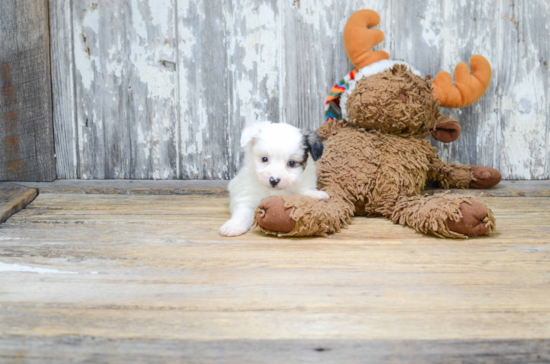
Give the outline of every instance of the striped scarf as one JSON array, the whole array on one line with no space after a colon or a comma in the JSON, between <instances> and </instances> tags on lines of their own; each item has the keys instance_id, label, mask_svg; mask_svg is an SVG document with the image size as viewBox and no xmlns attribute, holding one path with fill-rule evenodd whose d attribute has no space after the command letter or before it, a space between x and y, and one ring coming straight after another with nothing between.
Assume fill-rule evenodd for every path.
<instances>
[{"instance_id":1,"label":"striped scarf","mask_svg":"<svg viewBox=\"0 0 550 364\"><path fill-rule=\"evenodd\" d=\"M349 82L355 79L355 76L359 70L355 69L347 75L341 80L333 86L326 101L325 105L325 121L332 119L341 120L342 115L340 105L340 97L343 92L349 89Z\"/></svg>"}]
</instances>

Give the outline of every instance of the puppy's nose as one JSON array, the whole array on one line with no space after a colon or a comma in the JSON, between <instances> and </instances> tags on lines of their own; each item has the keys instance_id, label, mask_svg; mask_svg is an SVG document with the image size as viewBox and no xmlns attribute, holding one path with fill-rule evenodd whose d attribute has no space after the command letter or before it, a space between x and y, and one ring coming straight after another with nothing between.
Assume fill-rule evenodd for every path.
<instances>
[{"instance_id":1,"label":"puppy's nose","mask_svg":"<svg viewBox=\"0 0 550 364\"><path fill-rule=\"evenodd\" d=\"M280 181L280 179L278 178L270 177L269 181L272 186L275 187Z\"/></svg>"}]
</instances>

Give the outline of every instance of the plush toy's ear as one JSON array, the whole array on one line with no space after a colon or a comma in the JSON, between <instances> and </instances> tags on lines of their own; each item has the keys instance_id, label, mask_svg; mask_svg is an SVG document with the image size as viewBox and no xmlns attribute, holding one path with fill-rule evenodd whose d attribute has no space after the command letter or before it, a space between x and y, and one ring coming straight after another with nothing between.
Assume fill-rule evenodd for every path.
<instances>
[{"instance_id":1,"label":"plush toy's ear","mask_svg":"<svg viewBox=\"0 0 550 364\"><path fill-rule=\"evenodd\" d=\"M270 122L254 122L254 123L246 127L243 131L241 135L241 147L245 147L257 137L265 126L271 124Z\"/></svg>"},{"instance_id":2,"label":"plush toy's ear","mask_svg":"<svg viewBox=\"0 0 550 364\"><path fill-rule=\"evenodd\" d=\"M306 149L310 152L312 156L314 161L320 159L323 153L324 147L322 143L322 139L317 135L319 134L315 131L302 130L302 134L304 135L304 144Z\"/></svg>"}]
</instances>

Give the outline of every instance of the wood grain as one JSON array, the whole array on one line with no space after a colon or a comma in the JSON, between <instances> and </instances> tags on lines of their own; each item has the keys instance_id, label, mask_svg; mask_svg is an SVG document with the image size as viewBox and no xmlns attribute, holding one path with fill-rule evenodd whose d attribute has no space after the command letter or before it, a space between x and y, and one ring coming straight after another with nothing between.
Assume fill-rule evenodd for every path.
<instances>
[{"instance_id":1,"label":"wood grain","mask_svg":"<svg viewBox=\"0 0 550 364\"><path fill-rule=\"evenodd\" d=\"M172 362L213 363L275 363L288 362L311 363L363 363L367 360L371 363L452 363L459 362L496 364L501 363L533 363L550 361L549 340L435 340L431 341L413 340L324 340L320 339L300 340L219 340L205 341L155 340L156 351L152 351L150 341L146 339L106 339L94 337L83 337L74 335L58 336L47 339L14 335L0 340L0 351L5 353L4 358L15 361L23 360L27 363L53 363L83 361L91 361L125 363L161 363ZM55 347L62 348L61 352L52 353L46 345L53 341Z\"/></svg>"},{"instance_id":2,"label":"wood grain","mask_svg":"<svg viewBox=\"0 0 550 364\"><path fill-rule=\"evenodd\" d=\"M78 132L76 118L76 104L75 67L73 47L73 14L70 0L49 0L49 13L51 66L52 80L53 120L55 141L57 178L62 179L76 179L79 175L79 151Z\"/></svg>"},{"instance_id":3,"label":"wood grain","mask_svg":"<svg viewBox=\"0 0 550 364\"><path fill-rule=\"evenodd\" d=\"M192 362L289 362L363 362L367 356L371 362L538 362L548 360L550 340L550 269L548 252L550 208L549 198L502 197L485 198L497 217L498 229L492 236L465 240L441 239L425 236L378 218L354 218L349 228L331 237L279 239L254 231L237 238L222 238L217 230L228 217L228 197L212 196L136 196L44 193L0 227L0 354L0 361L38 363L79 361L126 362L164 362L182 358Z\"/></svg>"},{"instance_id":4,"label":"wood grain","mask_svg":"<svg viewBox=\"0 0 550 364\"><path fill-rule=\"evenodd\" d=\"M11 216L27 206L28 204L32 202L37 195L37 189L29 188L12 183L0 183L0 223L4 222Z\"/></svg>"},{"instance_id":5,"label":"wood grain","mask_svg":"<svg viewBox=\"0 0 550 364\"><path fill-rule=\"evenodd\" d=\"M292 361L363 362L367 352L374 362L437 362L454 361L504 362L544 361L549 356L550 330L550 269L548 247L550 236L550 207L549 198L503 197L484 198L494 211L499 229L492 236L465 240L439 239L417 233L380 218L353 218L350 227L330 237L279 239L254 231L237 238L222 238L217 229L229 217L227 196L137 196L42 193L35 201L0 227L0 353L0 361L59 362L89 358L106 362L164 362L176 356L198 362L271 362Z\"/></svg>"},{"instance_id":6,"label":"wood grain","mask_svg":"<svg viewBox=\"0 0 550 364\"><path fill-rule=\"evenodd\" d=\"M440 154L444 160L474 165L498 166L499 160L495 154L498 137L496 133L497 125L501 116L498 107L497 90L502 70L498 64L502 54L496 45L500 34L494 29L500 15L500 1L494 0L481 2L470 2L443 1L441 14L431 14L430 27L433 31L433 37L438 38L437 53L439 60L439 69L436 65L427 72L434 76L441 70L446 71L453 75L455 66L462 62L468 63L471 56L477 54L483 55L492 66L492 80L487 91L481 99L472 106L461 109L441 109L442 113L459 121L463 131L457 142L445 144L432 139L432 144L438 148ZM419 16L419 20L427 25L428 17ZM430 35L424 30L422 35L430 40ZM432 13L428 10L427 14ZM440 20L437 15L441 16Z\"/></svg>"},{"instance_id":7,"label":"wood grain","mask_svg":"<svg viewBox=\"0 0 550 364\"><path fill-rule=\"evenodd\" d=\"M444 160L492 166L500 169L505 179L550 179L550 143L548 139L549 58L548 23L550 4L542 0L520 3L507 0L468 1L432 0L421 2L346 0L336 6L330 1L249 0L192 2L188 0L136 1L73 2L73 8L63 7L67 0L51 0L51 18L53 69L58 174L62 178L98 179L228 179L234 176L243 158L238 143L241 130L254 121L267 119L315 129L323 122L324 101L331 86L353 68L347 59L341 39L343 28L349 15L362 8L375 9L381 16L381 26L386 38L377 48L387 50L392 58L406 60L423 73L433 75L442 70L452 72L458 62L467 62L472 54L483 54L493 65L493 77L489 89L478 103L460 110L444 109L444 113L460 121L463 133L455 143L445 144L433 141ZM69 76L73 69L75 79L74 86Z\"/></svg>"},{"instance_id":8,"label":"wood grain","mask_svg":"<svg viewBox=\"0 0 550 364\"><path fill-rule=\"evenodd\" d=\"M550 4L546 1L517 2L508 0L501 2L501 13L497 23L500 35L497 48L502 56L498 59L498 66L503 75L498 81L498 106L500 118L498 126L498 143L499 167L505 177L516 179L548 179L550 175L550 148L549 137L550 109L548 100L550 99L550 73L548 64L550 60L549 30L550 18Z\"/></svg>"},{"instance_id":9,"label":"wood grain","mask_svg":"<svg viewBox=\"0 0 550 364\"><path fill-rule=\"evenodd\" d=\"M53 182L45 183L20 182L21 185L37 189L40 193L81 194L124 194L129 195L136 194L159 195L212 195L227 196L228 181L222 180L199 181L195 180L173 181L175 180L159 181L129 180L58 180ZM458 194L481 195L488 197L550 197L550 181L503 181L496 186L489 189L452 189L452 193ZM428 194L442 193L446 190L427 186L423 192Z\"/></svg>"},{"instance_id":10,"label":"wood grain","mask_svg":"<svg viewBox=\"0 0 550 364\"><path fill-rule=\"evenodd\" d=\"M72 2L74 54L76 77L76 99L79 154L78 178L89 179L129 178L138 179L166 179L177 178L177 97L175 9L172 0L138 2L140 1Z\"/></svg>"},{"instance_id":11,"label":"wood grain","mask_svg":"<svg viewBox=\"0 0 550 364\"><path fill-rule=\"evenodd\" d=\"M237 95L232 85L228 49L229 35L232 12L230 1L208 1L198 2L177 0L178 51L179 113L180 117L179 138L180 157L179 161L180 175L182 179L221 179L229 177L229 145L239 143L232 137L231 129L234 125L231 116L231 108ZM241 129L238 125L235 129Z\"/></svg>"},{"instance_id":12,"label":"wood grain","mask_svg":"<svg viewBox=\"0 0 550 364\"><path fill-rule=\"evenodd\" d=\"M52 119L52 101L49 50L48 11L48 2L44 0L25 0L21 1L8 0L0 2L0 181L51 181L56 178Z\"/></svg>"}]
</instances>

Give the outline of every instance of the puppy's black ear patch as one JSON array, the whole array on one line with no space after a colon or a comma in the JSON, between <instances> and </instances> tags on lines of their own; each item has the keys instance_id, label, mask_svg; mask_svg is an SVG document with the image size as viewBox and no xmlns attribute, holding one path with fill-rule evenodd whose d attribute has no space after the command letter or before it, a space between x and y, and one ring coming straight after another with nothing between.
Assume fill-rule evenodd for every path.
<instances>
[{"instance_id":1,"label":"puppy's black ear patch","mask_svg":"<svg viewBox=\"0 0 550 364\"><path fill-rule=\"evenodd\" d=\"M302 134L304 135L304 144L306 149L310 152L312 156L314 161L320 159L323 153L324 147L322 143L322 139L317 135L319 134L315 131L302 130Z\"/></svg>"}]
</instances>

